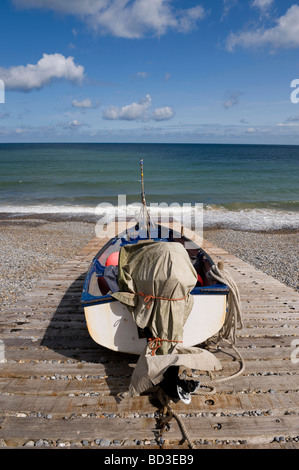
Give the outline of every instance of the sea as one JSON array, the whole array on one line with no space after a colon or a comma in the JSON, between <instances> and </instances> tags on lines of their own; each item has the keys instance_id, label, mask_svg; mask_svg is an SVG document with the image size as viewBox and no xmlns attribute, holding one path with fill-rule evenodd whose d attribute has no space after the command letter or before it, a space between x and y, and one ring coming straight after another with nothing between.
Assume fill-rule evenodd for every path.
<instances>
[{"instance_id":1,"label":"sea","mask_svg":"<svg viewBox=\"0 0 299 470\"><path fill-rule=\"evenodd\" d=\"M228 228L249 231L295 230L299 229L299 146L272 145L186 144L133 144L111 143L35 144L0 144L0 213L6 217L47 215L60 220L82 220L95 221L104 215L108 218L133 216L140 208L142 190L140 160L143 159L143 177L145 200L150 213L173 211L176 215L184 213L185 222L189 220L191 224L199 210L202 214L204 228Z\"/></svg>"}]
</instances>

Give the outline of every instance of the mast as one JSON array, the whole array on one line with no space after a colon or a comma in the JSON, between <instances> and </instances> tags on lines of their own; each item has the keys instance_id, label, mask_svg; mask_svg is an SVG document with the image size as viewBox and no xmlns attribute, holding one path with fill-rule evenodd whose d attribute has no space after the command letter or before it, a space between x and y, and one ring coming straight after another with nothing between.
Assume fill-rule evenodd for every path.
<instances>
[{"instance_id":1,"label":"mast","mask_svg":"<svg viewBox=\"0 0 299 470\"><path fill-rule=\"evenodd\" d=\"M147 235L150 240L150 223L148 210L146 205L145 196L144 186L143 169L143 160L141 157L140 161L141 177L141 198L143 206L143 214L145 214L146 218Z\"/></svg>"},{"instance_id":2,"label":"mast","mask_svg":"<svg viewBox=\"0 0 299 470\"><path fill-rule=\"evenodd\" d=\"M141 194L142 202L146 208L145 196L144 187L143 170L143 160L141 157L140 161L141 177L141 187L142 191Z\"/></svg>"}]
</instances>

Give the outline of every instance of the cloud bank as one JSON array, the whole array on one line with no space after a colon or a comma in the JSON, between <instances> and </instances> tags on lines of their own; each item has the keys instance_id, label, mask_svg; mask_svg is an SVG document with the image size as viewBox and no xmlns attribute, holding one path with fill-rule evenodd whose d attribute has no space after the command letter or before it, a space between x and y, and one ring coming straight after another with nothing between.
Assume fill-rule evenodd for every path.
<instances>
[{"instance_id":1,"label":"cloud bank","mask_svg":"<svg viewBox=\"0 0 299 470\"><path fill-rule=\"evenodd\" d=\"M62 54L56 53L54 54L43 54L43 57L35 64L30 64L17 66L13 66L9 68L0 67L0 76L4 82L6 90L29 91L36 89L40 89L49 84L55 80L65 80L77 83L81 83L84 77L84 67L80 65L75 65L73 57L65 58Z\"/></svg>"},{"instance_id":2,"label":"cloud bank","mask_svg":"<svg viewBox=\"0 0 299 470\"><path fill-rule=\"evenodd\" d=\"M202 19L206 14L204 8L200 5L191 8L179 9L172 7L173 0L64 0L13 0L14 5L19 8L35 8L52 10L58 13L78 16L85 22L95 30L101 34L110 34L117 37L136 38L141 38L148 34L160 36L164 34L171 29L179 32L186 33L190 31L196 27L198 21Z\"/></svg>"}]
</instances>

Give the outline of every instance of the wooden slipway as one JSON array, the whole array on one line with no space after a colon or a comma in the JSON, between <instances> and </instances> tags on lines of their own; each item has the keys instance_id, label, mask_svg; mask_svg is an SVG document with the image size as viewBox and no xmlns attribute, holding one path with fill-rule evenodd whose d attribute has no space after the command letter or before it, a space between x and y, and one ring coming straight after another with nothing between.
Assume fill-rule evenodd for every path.
<instances>
[{"instance_id":1,"label":"wooden slipway","mask_svg":"<svg viewBox=\"0 0 299 470\"><path fill-rule=\"evenodd\" d=\"M95 237L72 259L53 271L34 288L0 315L0 346L4 346L5 362L0 363L0 447L13 448L29 445L57 447L99 447L110 442L110 448L139 448L160 449L155 440L157 433L156 407L150 401L148 396L128 397L128 385L138 357L109 351L96 344L89 336L80 300L85 274L92 259L105 241ZM277 448L290 449L299 447L299 355L298 344L299 294L293 290L234 256L204 240L204 248L215 262L223 259L225 268L231 273L240 290L244 328L238 331L236 346L245 360L245 372L234 379L217 385L216 394L207 397L193 395L191 405L174 404L173 408L184 423L190 438L197 448ZM173 417L168 432L164 433L164 448L183 449L190 448L178 423ZM223 351L216 354L224 367L223 374L228 375L238 370L239 362Z\"/></svg>"}]
</instances>

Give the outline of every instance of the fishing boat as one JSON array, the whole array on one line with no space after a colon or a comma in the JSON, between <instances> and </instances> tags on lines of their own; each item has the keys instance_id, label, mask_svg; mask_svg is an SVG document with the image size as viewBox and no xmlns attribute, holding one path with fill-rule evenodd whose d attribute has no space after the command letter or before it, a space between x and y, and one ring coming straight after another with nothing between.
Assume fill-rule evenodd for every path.
<instances>
[{"instance_id":1,"label":"fishing boat","mask_svg":"<svg viewBox=\"0 0 299 470\"><path fill-rule=\"evenodd\" d=\"M150 327L144 328L144 322L140 321L140 312L135 316L132 297L136 296L142 315L147 315L156 303L158 315L163 306L167 303L167 315L182 306L182 316L185 315L180 338L176 340L158 337L164 341L180 343L180 347L186 348L201 344L216 334L224 326L227 310L228 286L211 275L214 262L203 248L179 231L151 222L145 202L143 179L143 163L141 159L142 191L142 206L141 215L137 223L109 240L95 256L86 275L81 300L84 309L87 327L90 335L95 342L111 350L138 355L144 354L150 339L157 337ZM160 250L156 256L160 263L159 267L146 272L159 274L161 290L153 292L155 279L150 279L145 292L136 288L137 279L132 279L131 286L123 296L132 295L128 303L116 294L119 289L119 271L122 254L125 250L133 252L136 260L136 249L139 257L135 267L138 271L139 277L143 275L143 266L147 266L145 257L147 252L156 248ZM185 278L190 278L181 298L173 298L163 290L172 275L176 284L184 284ZM164 280L163 275L166 260L171 260L171 275L168 270ZM140 257L140 253L144 253L144 258ZM182 272L182 265L187 267ZM140 247L145 251L140 251Z\"/></svg>"},{"instance_id":2,"label":"fishing boat","mask_svg":"<svg viewBox=\"0 0 299 470\"><path fill-rule=\"evenodd\" d=\"M105 275L106 266L111 266L110 262L119 258L119 252L122 247L132 243L127 233L121 233L110 240L105 245L96 255L91 264L85 279L81 301L84 309L88 331L95 342L111 350L139 355L144 351L147 340L142 334L134 320L130 310L126 305L112 296ZM202 343L217 333L223 326L226 314L228 286L211 279L208 274L214 263L208 254L200 247L194 244L194 248L186 250L190 256L190 260L198 275L198 279L191 293L193 297L193 307L184 325L183 338L183 346L189 347ZM163 243L177 242L184 246L187 241L190 246L191 240L171 230L169 238L155 237L153 241ZM137 237L133 244L145 239ZM163 231L163 227L158 226L158 232Z\"/></svg>"}]
</instances>

